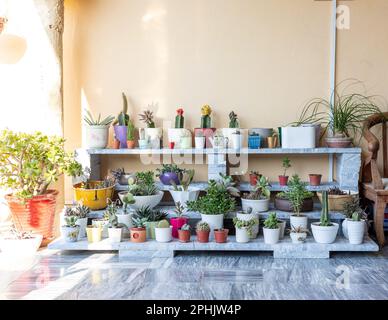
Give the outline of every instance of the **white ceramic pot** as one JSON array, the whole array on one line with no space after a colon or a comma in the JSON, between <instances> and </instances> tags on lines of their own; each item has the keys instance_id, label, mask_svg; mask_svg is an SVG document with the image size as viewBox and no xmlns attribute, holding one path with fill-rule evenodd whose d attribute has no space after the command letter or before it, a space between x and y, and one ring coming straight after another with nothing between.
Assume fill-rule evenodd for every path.
<instances>
[{"instance_id":1,"label":"white ceramic pot","mask_svg":"<svg viewBox=\"0 0 388 320\"><path fill-rule=\"evenodd\" d=\"M108 231L108 227L109 221L96 219L97 220L92 220L92 226L100 227L102 230L102 236L103 238L107 238L109 236Z\"/></svg>"},{"instance_id":2,"label":"white ceramic pot","mask_svg":"<svg viewBox=\"0 0 388 320\"><path fill-rule=\"evenodd\" d=\"M308 221L308 217L306 216L297 216L291 215L290 218L290 224L291 228L296 228L300 227L304 229L307 229Z\"/></svg>"},{"instance_id":3,"label":"white ceramic pot","mask_svg":"<svg viewBox=\"0 0 388 320\"><path fill-rule=\"evenodd\" d=\"M175 143L175 148L179 149L180 147L180 138L186 134L188 130L183 128L168 128L168 142L171 143L171 142Z\"/></svg>"},{"instance_id":4,"label":"white ceramic pot","mask_svg":"<svg viewBox=\"0 0 388 320\"><path fill-rule=\"evenodd\" d=\"M170 228L155 228L155 233L156 241L159 242L165 243L173 241L172 240L172 226L168 227Z\"/></svg>"},{"instance_id":5,"label":"white ceramic pot","mask_svg":"<svg viewBox=\"0 0 388 320\"><path fill-rule=\"evenodd\" d=\"M253 213L249 214L243 213L237 213L237 218L240 220L245 221L249 221L253 219L257 219L259 222L259 218L260 218L258 213ZM259 233L259 224L252 226L252 234L251 239L256 239Z\"/></svg>"},{"instance_id":6,"label":"white ceramic pot","mask_svg":"<svg viewBox=\"0 0 388 320\"><path fill-rule=\"evenodd\" d=\"M190 133L190 136L181 137L180 140L180 144L179 142L180 149L191 149L192 147L192 138Z\"/></svg>"},{"instance_id":7,"label":"white ceramic pot","mask_svg":"<svg viewBox=\"0 0 388 320\"><path fill-rule=\"evenodd\" d=\"M88 219L89 218L81 218L77 219L76 223L79 227L79 231L78 240L82 240L81 239L86 237L86 230Z\"/></svg>"},{"instance_id":8,"label":"white ceramic pot","mask_svg":"<svg viewBox=\"0 0 388 320\"><path fill-rule=\"evenodd\" d=\"M345 238L348 239L349 239L348 234L348 223L347 225L348 219L345 219L342 223L342 232Z\"/></svg>"},{"instance_id":9,"label":"white ceramic pot","mask_svg":"<svg viewBox=\"0 0 388 320\"><path fill-rule=\"evenodd\" d=\"M161 142L163 138L163 129L161 128L144 128L145 135L145 139L149 141L151 149L160 149L162 145Z\"/></svg>"},{"instance_id":10,"label":"white ceramic pot","mask_svg":"<svg viewBox=\"0 0 388 320\"><path fill-rule=\"evenodd\" d=\"M279 242L280 234L280 228L274 229L268 229L264 227L263 229L264 237L264 242L271 245L275 244Z\"/></svg>"},{"instance_id":11,"label":"white ceramic pot","mask_svg":"<svg viewBox=\"0 0 388 320\"><path fill-rule=\"evenodd\" d=\"M307 238L307 233L290 233L290 238L291 236L292 243L297 244L301 244L305 242Z\"/></svg>"},{"instance_id":12,"label":"white ceramic pot","mask_svg":"<svg viewBox=\"0 0 388 320\"><path fill-rule=\"evenodd\" d=\"M123 233L123 229L121 228L108 228L108 232L109 240L111 243L120 243L122 240Z\"/></svg>"},{"instance_id":13,"label":"white ceramic pot","mask_svg":"<svg viewBox=\"0 0 388 320\"><path fill-rule=\"evenodd\" d=\"M316 148L316 131L315 127L311 126L307 127L301 127L283 127L281 132L282 136L282 148Z\"/></svg>"},{"instance_id":14,"label":"white ceramic pot","mask_svg":"<svg viewBox=\"0 0 388 320\"><path fill-rule=\"evenodd\" d=\"M250 240L249 234L247 228L236 228L236 242L241 243L248 243Z\"/></svg>"},{"instance_id":15,"label":"white ceramic pot","mask_svg":"<svg viewBox=\"0 0 388 320\"><path fill-rule=\"evenodd\" d=\"M126 227L127 228L123 228L123 238L128 238L130 234L130 229L133 227L132 220L133 213L129 213L127 214L117 214L118 223L120 224L124 224Z\"/></svg>"},{"instance_id":16,"label":"white ceramic pot","mask_svg":"<svg viewBox=\"0 0 388 320\"><path fill-rule=\"evenodd\" d=\"M241 134L232 134L231 136L231 140L228 141L231 141L231 146L229 146L233 149L238 150L242 148L243 135Z\"/></svg>"},{"instance_id":17,"label":"white ceramic pot","mask_svg":"<svg viewBox=\"0 0 388 320\"><path fill-rule=\"evenodd\" d=\"M136 210L146 206L148 206L152 209L156 207L160 202L162 199L164 194L163 191L159 191L158 194L150 196L134 196L135 203L127 206L131 209ZM119 197L122 202L123 198L127 193L127 190L119 193Z\"/></svg>"},{"instance_id":18,"label":"white ceramic pot","mask_svg":"<svg viewBox=\"0 0 388 320\"><path fill-rule=\"evenodd\" d=\"M354 245L358 245L363 243L365 232L365 227L366 223L364 220L360 221L354 221L349 219L348 221L347 219L347 227L349 243Z\"/></svg>"},{"instance_id":19,"label":"white ceramic pot","mask_svg":"<svg viewBox=\"0 0 388 320\"><path fill-rule=\"evenodd\" d=\"M201 189L189 187L188 190L189 191L179 191L169 190L172 197L175 203L179 202L183 205L186 206L186 203L189 201L193 201L197 200Z\"/></svg>"},{"instance_id":20,"label":"white ceramic pot","mask_svg":"<svg viewBox=\"0 0 388 320\"><path fill-rule=\"evenodd\" d=\"M266 212L270 209L269 208L270 199L258 200L251 200L242 198L242 208L244 212L248 212L248 208L252 208L252 213L257 213Z\"/></svg>"},{"instance_id":21,"label":"white ceramic pot","mask_svg":"<svg viewBox=\"0 0 388 320\"><path fill-rule=\"evenodd\" d=\"M195 147L197 150L201 150L205 148L205 144L206 138L204 137L195 137Z\"/></svg>"},{"instance_id":22,"label":"white ceramic pot","mask_svg":"<svg viewBox=\"0 0 388 320\"><path fill-rule=\"evenodd\" d=\"M318 222L316 223L312 223L311 225L312 231L314 238L317 243L326 244L330 244L334 242L335 242L338 232L339 228L339 224L335 223L331 223L334 225L326 227L318 225L321 224Z\"/></svg>"},{"instance_id":23,"label":"white ceramic pot","mask_svg":"<svg viewBox=\"0 0 388 320\"><path fill-rule=\"evenodd\" d=\"M103 149L107 146L108 142L109 130L109 126L85 126L86 132L85 140L87 150L88 149Z\"/></svg>"},{"instance_id":24,"label":"white ceramic pot","mask_svg":"<svg viewBox=\"0 0 388 320\"><path fill-rule=\"evenodd\" d=\"M0 250L2 254L22 257L23 256L30 256L35 254L39 248L43 239L43 235L35 235L30 239L23 239L19 240L15 239L8 239L4 238L0 239Z\"/></svg>"},{"instance_id":25,"label":"white ceramic pot","mask_svg":"<svg viewBox=\"0 0 388 320\"><path fill-rule=\"evenodd\" d=\"M77 242L80 229L79 225L75 227L62 227L61 230L62 235L63 239L67 242Z\"/></svg>"},{"instance_id":26,"label":"white ceramic pot","mask_svg":"<svg viewBox=\"0 0 388 320\"><path fill-rule=\"evenodd\" d=\"M280 230L279 237L280 240L283 240L285 236L286 222L287 221L279 220L278 221L278 225Z\"/></svg>"},{"instance_id":27,"label":"white ceramic pot","mask_svg":"<svg viewBox=\"0 0 388 320\"><path fill-rule=\"evenodd\" d=\"M201 214L201 219L203 222L207 222L209 225L211 230L210 235L210 239L214 239L214 230L217 229L223 229L224 218L224 214L212 215Z\"/></svg>"},{"instance_id":28,"label":"white ceramic pot","mask_svg":"<svg viewBox=\"0 0 388 320\"><path fill-rule=\"evenodd\" d=\"M318 148L320 144L321 130L321 126L320 124L316 125L312 124L301 124L302 127L313 127L315 130L315 139L316 137L315 146Z\"/></svg>"}]
</instances>

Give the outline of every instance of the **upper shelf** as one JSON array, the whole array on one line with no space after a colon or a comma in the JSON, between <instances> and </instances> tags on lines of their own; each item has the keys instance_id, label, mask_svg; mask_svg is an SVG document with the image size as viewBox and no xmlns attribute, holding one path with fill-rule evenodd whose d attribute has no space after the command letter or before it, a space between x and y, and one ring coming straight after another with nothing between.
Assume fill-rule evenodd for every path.
<instances>
[{"instance_id":1,"label":"upper shelf","mask_svg":"<svg viewBox=\"0 0 388 320\"><path fill-rule=\"evenodd\" d=\"M155 155L190 154L194 155L199 154L199 155L208 154L252 154L250 155L258 154L354 154L361 153L361 148L304 148L282 149L284 148L269 149L265 148L261 149L253 149L243 148L239 150L231 149L223 149L219 150L209 149L169 149L163 148L165 149L88 149L87 152L92 155Z\"/></svg>"}]
</instances>

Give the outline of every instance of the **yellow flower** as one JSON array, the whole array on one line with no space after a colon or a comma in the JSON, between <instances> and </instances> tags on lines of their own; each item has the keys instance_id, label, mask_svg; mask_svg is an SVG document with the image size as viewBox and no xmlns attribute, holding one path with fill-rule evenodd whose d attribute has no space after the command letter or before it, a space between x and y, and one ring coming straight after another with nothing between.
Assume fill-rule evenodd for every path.
<instances>
[{"instance_id":1,"label":"yellow flower","mask_svg":"<svg viewBox=\"0 0 388 320\"><path fill-rule=\"evenodd\" d=\"M202 107L201 110L202 116L210 116L212 112L212 110L210 106L208 105L206 105Z\"/></svg>"}]
</instances>

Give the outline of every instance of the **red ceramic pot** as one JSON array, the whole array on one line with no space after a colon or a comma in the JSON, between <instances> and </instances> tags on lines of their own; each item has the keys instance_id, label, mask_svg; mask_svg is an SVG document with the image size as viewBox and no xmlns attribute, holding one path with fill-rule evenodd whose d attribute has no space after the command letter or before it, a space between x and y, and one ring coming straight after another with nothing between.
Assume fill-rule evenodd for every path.
<instances>
[{"instance_id":1,"label":"red ceramic pot","mask_svg":"<svg viewBox=\"0 0 388 320\"><path fill-rule=\"evenodd\" d=\"M172 228L172 235L174 238L178 238L178 230L184 225L188 223L188 218L182 217L173 217L175 218L171 218L170 221Z\"/></svg>"},{"instance_id":2,"label":"red ceramic pot","mask_svg":"<svg viewBox=\"0 0 388 320\"><path fill-rule=\"evenodd\" d=\"M320 174L311 174L309 175L310 185L313 186L320 186L321 184L322 175Z\"/></svg>"},{"instance_id":3,"label":"red ceramic pot","mask_svg":"<svg viewBox=\"0 0 388 320\"><path fill-rule=\"evenodd\" d=\"M169 148L172 149L176 148L175 147L175 142L170 142L169 144Z\"/></svg>"},{"instance_id":4,"label":"red ceramic pot","mask_svg":"<svg viewBox=\"0 0 388 320\"><path fill-rule=\"evenodd\" d=\"M196 231L197 237L197 241L201 243L207 243L209 242L209 238L210 232L208 231L197 231L199 230Z\"/></svg>"},{"instance_id":5,"label":"red ceramic pot","mask_svg":"<svg viewBox=\"0 0 388 320\"><path fill-rule=\"evenodd\" d=\"M289 177L287 176L282 176L284 175L280 176L279 177L279 182L280 186L287 186Z\"/></svg>"},{"instance_id":6,"label":"red ceramic pot","mask_svg":"<svg viewBox=\"0 0 388 320\"><path fill-rule=\"evenodd\" d=\"M214 230L215 239L216 243L226 243L227 241L228 234L229 230L227 229L223 229L217 230L218 229Z\"/></svg>"},{"instance_id":7,"label":"red ceramic pot","mask_svg":"<svg viewBox=\"0 0 388 320\"><path fill-rule=\"evenodd\" d=\"M191 234L189 230L178 230L178 235L179 241L185 243L190 242L190 240Z\"/></svg>"},{"instance_id":8,"label":"red ceramic pot","mask_svg":"<svg viewBox=\"0 0 388 320\"><path fill-rule=\"evenodd\" d=\"M260 175L255 174L251 174L249 175L250 181L250 185L252 186L256 186L257 182L261 177L263 175L259 174Z\"/></svg>"}]
</instances>

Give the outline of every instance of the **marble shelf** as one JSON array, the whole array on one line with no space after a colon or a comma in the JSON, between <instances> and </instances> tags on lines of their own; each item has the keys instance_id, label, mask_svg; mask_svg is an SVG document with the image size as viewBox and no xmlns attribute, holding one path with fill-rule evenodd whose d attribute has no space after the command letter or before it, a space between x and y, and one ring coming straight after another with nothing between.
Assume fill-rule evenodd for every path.
<instances>
[{"instance_id":1,"label":"marble shelf","mask_svg":"<svg viewBox=\"0 0 388 320\"><path fill-rule=\"evenodd\" d=\"M274 258L330 258L330 252L377 252L379 249L377 244L368 237L365 237L363 245L351 245L346 238L338 237L335 243L326 245L316 243L312 237L309 237L305 243L297 245L292 243L289 237L287 236L277 244L273 245L265 244L262 235L248 243L237 243L234 236L229 236L227 244L218 244L214 242L204 243L200 243L196 241L196 237L192 235L192 241L188 243L181 243L175 239L169 243L160 243L153 240L149 240L144 243L133 243L126 239L120 243L110 243L109 239L104 239L100 242L91 244L84 240L72 243L66 242L60 238L51 242L48 246L49 249L72 251L119 251L119 255L123 257L137 254L141 255L148 252L154 252L161 256L174 256L177 252L184 251L229 251L268 252L273 252Z\"/></svg>"}]
</instances>

